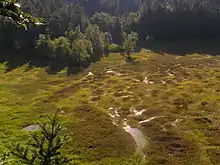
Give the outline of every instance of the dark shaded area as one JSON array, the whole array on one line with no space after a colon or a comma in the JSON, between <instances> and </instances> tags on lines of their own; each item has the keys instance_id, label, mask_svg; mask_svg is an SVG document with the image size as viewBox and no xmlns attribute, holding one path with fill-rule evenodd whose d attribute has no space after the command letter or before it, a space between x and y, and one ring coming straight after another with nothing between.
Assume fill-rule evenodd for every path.
<instances>
[{"instance_id":1,"label":"dark shaded area","mask_svg":"<svg viewBox=\"0 0 220 165\"><path fill-rule=\"evenodd\" d=\"M77 3L83 6L88 14L91 15L95 13L96 12L103 12L103 11L111 14L112 15L122 15L131 11L135 11L138 10L139 6L139 1L133 0L69 0L70 3Z\"/></svg>"},{"instance_id":2,"label":"dark shaded area","mask_svg":"<svg viewBox=\"0 0 220 165\"><path fill-rule=\"evenodd\" d=\"M208 40L215 39L220 37L220 12L211 11L208 6L204 9L199 8L192 10L181 11L184 9L175 9L178 11L170 11L165 8L161 8L153 11L149 10L144 13L141 17L140 21L138 23L137 28L140 36L143 39L148 36L155 38L153 39L166 40L196 40L194 39L201 40ZM180 8L184 8L183 4Z\"/></svg>"},{"instance_id":3,"label":"dark shaded area","mask_svg":"<svg viewBox=\"0 0 220 165\"><path fill-rule=\"evenodd\" d=\"M140 62L136 60L136 58L129 56L130 57L125 57L125 61L128 63L132 63L130 64L135 65L139 63Z\"/></svg>"},{"instance_id":4,"label":"dark shaded area","mask_svg":"<svg viewBox=\"0 0 220 165\"><path fill-rule=\"evenodd\" d=\"M76 66L69 61L61 60L53 60L49 59L43 54L35 49L29 49L24 51L13 51L4 53L0 55L0 63L6 63L7 68L6 72L9 72L15 68L23 66L24 64L28 64L28 69L31 69L35 67L46 67L47 74L55 74L67 67L67 74L69 75L78 73L89 66L91 62L86 62L80 66ZM214 56L220 56L220 40L213 40L207 41L209 40L179 41L159 41L154 40L150 41L144 41L140 42L135 52L140 52L142 48L148 49L152 51L157 53L168 54L178 55L183 56L183 55L197 53L202 54L206 54ZM128 63L137 64L137 62L134 58L130 57L131 58L125 58ZM98 61L99 59L95 60Z\"/></svg>"},{"instance_id":5,"label":"dark shaded area","mask_svg":"<svg viewBox=\"0 0 220 165\"><path fill-rule=\"evenodd\" d=\"M0 55L0 63L5 63L6 65L6 71L4 72L9 72L13 70L26 64L27 66L28 64L27 71L34 68L35 67L46 67L46 72L49 74L55 74L59 72L65 68L67 68L67 75L75 74L80 72L81 71L85 68L89 66L87 63L87 65L85 64L82 66L76 66L67 61L55 60L46 59L44 55L39 52L35 49L32 49L24 51L5 52L5 53Z\"/></svg>"},{"instance_id":6,"label":"dark shaded area","mask_svg":"<svg viewBox=\"0 0 220 165\"><path fill-rule=\"evenodd\" d=\"M140 46L139 51L141 47L142 48L148 49L154 52L165 54L183 55L196 53L203 54L207 54L215 56L220 55L220 50L219 43L220 45L220 40L192 40L178 41L180 40L172 41L165 40L163 41L158 41L154 40L156 41L144 41L140 43L139 48Z\"/></svg>"}]
</instances>

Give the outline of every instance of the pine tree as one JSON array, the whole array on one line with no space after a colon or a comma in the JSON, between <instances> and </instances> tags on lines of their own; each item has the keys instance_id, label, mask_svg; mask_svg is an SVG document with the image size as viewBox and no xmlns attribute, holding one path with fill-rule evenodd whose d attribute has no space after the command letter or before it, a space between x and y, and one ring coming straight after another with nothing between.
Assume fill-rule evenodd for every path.
<instances>
[{"instance_id":1,"label":"pine tree","mask_svg":"<svg viewBox=\"0 0 220 165\"><path fill-rule=\"evenodd\" d=\"M71 159L61 153L61 150L63 146L66 139L66 137L62 137L60 134L62 130L62 126L59 124L59 120L57 114L57 112L53 117L49 116L47 116L47 121L44 123L39 123L39 125L41 129L39 133L34 133L30 136L32 137L30 142L25 146L18 144L13 148L11 150L11 154L16 157L23 163L29 165L62 165L69 164L71 160Z\"/></svg>"}]
</instances>

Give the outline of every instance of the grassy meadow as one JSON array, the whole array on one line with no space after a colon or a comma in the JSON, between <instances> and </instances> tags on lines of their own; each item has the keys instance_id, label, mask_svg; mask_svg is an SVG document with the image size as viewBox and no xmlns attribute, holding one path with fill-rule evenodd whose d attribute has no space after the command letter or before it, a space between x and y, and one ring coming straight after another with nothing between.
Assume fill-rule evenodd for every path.
<instances>
[{"instance_id":1,"label":"grassy meadow","mask_svg":"<svg viewBox=\"0 0 220 165\"><path fill-rule=\"evenodd\" d=\"M0 63L0 152L7 151L9 146L17 142L22 144L26 142L29 136L29 132L23 130L24 127L31 125L40 120L45 113L53 114L59 107L62 112L60 113L66 132L70 138L65 147L65 152L79 158L79 163L87 165L100 164L106 165L117 164L133 155L135 151L135 143L130 134L126 133L120 126L113 125L111 117L107 113L110 108L118 108L120 116L128 119L129 125L140 129L144 134L148 142L144 150L146 157L146 164L153 165L163 164L168 165L213 165L220 164L220 130L219 126L220 122L220 56L213 56L206 54L186 54L182 56L161 53L143 49L141 52L133 54L134 60L127 63L120 54L111 54L80 73L68 76L67 77L65 68L56 74L48 74L46 66L42 68L36 67L30 68L28 64L17 67L10 71L7 71L7 63ZM146 110L141 116L131 116L131 108L138 110L136 111ZM139 122L153 117L160 117L141 124Z\"/></svg>"}]
</instances>

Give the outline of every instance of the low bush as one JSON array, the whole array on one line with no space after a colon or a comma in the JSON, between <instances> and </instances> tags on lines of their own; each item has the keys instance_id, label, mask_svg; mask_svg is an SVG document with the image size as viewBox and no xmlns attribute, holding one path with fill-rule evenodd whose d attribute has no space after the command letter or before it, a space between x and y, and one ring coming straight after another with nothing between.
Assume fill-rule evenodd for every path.
<instances>
[{"instance_id":1,"label":"low bush","mask_svg":"<svg viewBox=\"0 0 220 165\"><path fill-rule=\"evenodd\" d=\"M122 52L120 51L122 50L121 46L113 43L113 45L112 43L109 47L109 52L116 53Z\"/></svg>"}]
</instances>

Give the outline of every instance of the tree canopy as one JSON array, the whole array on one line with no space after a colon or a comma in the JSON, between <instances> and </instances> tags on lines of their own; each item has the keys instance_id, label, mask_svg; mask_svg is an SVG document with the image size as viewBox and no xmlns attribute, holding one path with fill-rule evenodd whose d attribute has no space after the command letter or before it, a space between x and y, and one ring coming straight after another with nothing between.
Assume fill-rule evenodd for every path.
<instances>
[{"instance_id":1,"label":"tree canopy","mask_svg":"<svg viewBox=\"0 0 220 165\"><path fill-rule=\"evenodd\" d=\"M0 3L0 15L1 15L8 18L12 19L17 25L21 26L26 29L27 29L27 24L29 23L37 25L42 25L43 23L42 24L43 19L36 18L25 12L21 9L21 5L19 4L17 0L1 0Z\"/></svg>"},{"instance_id":2,"label":"tree canopy","mask_svg":"<svg viewBox=\"0 0 220 165\"><path fill-rule=\"evenodd\" d=\"M160 40L186 40L215 39L220 37L220 2L216 0L168 0L164 1L158 0L49 0L45 1L37 0L27 0L23 1L9 0L2 0L0 3L0 14L4 16L0 18L0 47L2 51L27 50L31 50L36 47L38 51L44 52L39 57L43 60L63 59L74 61L82 61L86 60L92 62L99 59L110 50L130 50L126 52L132 52L136 45L137 41L134 42L132 32L136 33L140 42L144 42L149 39ZM10 18L18 25L30 30L25 33L22 28L14 28L10 20L4 17ZM44 18L45 25L40 27L27 25L31 24L41 24L42 20L37 18ZM126 40L124 34L127 34ZM77 57L82 57L77 60Z\"/></svg>"}]
</instances>

